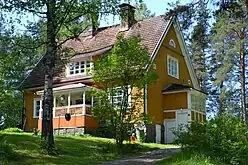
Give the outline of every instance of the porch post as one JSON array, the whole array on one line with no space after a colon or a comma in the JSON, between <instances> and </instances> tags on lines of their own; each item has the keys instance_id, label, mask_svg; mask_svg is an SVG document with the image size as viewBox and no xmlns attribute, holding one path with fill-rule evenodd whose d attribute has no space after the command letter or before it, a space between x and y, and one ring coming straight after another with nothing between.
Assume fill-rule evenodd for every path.
<instances>
[{"instance_id":1,"label":"porch post","mask_svg":"<svg viewBox=\"0 0 248 165\"><path fill-rule=\"evenodd\" d=\"M56 103L56 95L54 95L53 106L53 119L55 117Z\"/></svg>"},{"instance_id":2,"label":"porch post","mask_svg":"<svg viewBox=\"0 0 248 165\"><path fill-rule=\"evenodd\" d=\"M85 99L85 97L86 99L85 94L87 92L83 91L83 115L87 114L86 113L86 108Z\"/></svg>"},{"instance_id":3,"label":"porch post","mask_svg":"<svg viewBox=\"0 0 248 165\"><path fill-rule=\"evenodd\" d=\"M67 113L69 113L70 106L70 102L71 94L69 91L68 98L68 102Z\"/></svg>"},{"instance_id":4,"label":"porch post","mask_svg":"<svg viewBox=\"0 0 248 165\"><path fill-rule=\"evenodd\" d=\"M93 104L94 98L95 97L91 96L91 107L93 107Z\"/></svg>"}]
</instances>

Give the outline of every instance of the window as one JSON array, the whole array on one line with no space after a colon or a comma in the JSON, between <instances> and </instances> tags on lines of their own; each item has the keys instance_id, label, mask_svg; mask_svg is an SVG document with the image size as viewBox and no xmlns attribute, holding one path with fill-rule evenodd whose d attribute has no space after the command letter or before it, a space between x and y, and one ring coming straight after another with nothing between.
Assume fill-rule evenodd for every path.
<instances>
[{"instance_id":1,"label":"window","mask_svg":"<svg viewBox=\"0 0 248 165\"><path fill-rule=\"evenodd\" d=\"M206 101L205 98L198 96L197 96L193 94L191 94L191 109L205 112Z\"/></svg>"},{"instance_id":2,"label":"window","mask_svg":"<svg viewBox=\"0 0 248 165\"><path fill-rule=\"evenodd\" d=\"M68 106L68 94L62 94L64 95L60 95L56 96L56 107L59 107Z\"/></svg>"},{"instance_id":3,"label":"window","mask_svg":"<svg viewBox=\"0 0 248 165\"><path fill-rule=\"evenodd\" d=\"M89 60L84 60L86 61L77 62L73 62L69 63L69 75L90 75L92 71L92 65L93 63Z\"/></svg>"},{"instance_id":4,"label":"window","mask_svg":"<svg viewBox=\"0 0 248 165\"><path fill-rule=\"evenodd\" d=\"M169 75L175 78L179 79L179 66L178 61L177 59L170 56L168 56L167 59L168 75Z\"/></svg>"},{"instance_id":5,"label":"window","mask_svg":"<svg viewBox=\"0 0 248 165\"><path fill-rule=\"evenodd\" d=\"M39 98L35 98L34 101L34 105L33 116L34 118L38 118L39 116L39 114L41 107L40 108L41 103L41 99Z\"/></svg>"},{"instance_id":6,"label":"window","mask_svg":"<svg viewBox=\"0 0 248 165\"><path fill-rule=\"evenodd\" d=\"M121 87L117 87L113 89L112 92L112 99L111 96L111 91L108 92L110 92L110 96L109 98L112 103L113 100L113 105L116 107L120 107L123 102L123 99L124 91ZM131 106L131 99L130 90L131 89L127 88L128 92L127 90L127 95L129 95L128 98L128 106Z\"/></svg>"},{"instance_id":7,"label":"window","mask_svg":"<svg viewBox=\"0 0 248 165\"><path fill-rule=\"evenodd\" d=\"M171 46L175 48L175 46L176 48L175 43L173 39L170 39L169 44Z\"/></svg>"}]
</instances>

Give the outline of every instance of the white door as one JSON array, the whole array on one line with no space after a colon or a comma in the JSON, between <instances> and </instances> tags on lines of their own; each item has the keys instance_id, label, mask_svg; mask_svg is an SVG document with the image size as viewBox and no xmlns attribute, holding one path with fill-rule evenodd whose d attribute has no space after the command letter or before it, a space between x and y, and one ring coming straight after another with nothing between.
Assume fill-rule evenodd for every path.
<instances>
[{"instance_id":1,"label":"white door","mask_svg":"<svg viewBox=\"0 0 248 165\"><path fill-rule=\"evenodd\" d=\"M186 130L188 123L188 111L177 111L177 116L176 114L177 121L177 125L178 129L180 127L183 129L181 130Z\"/></svg>"},{"instance_id":2,"label":"white door","mask_svg":"<svg viewBox=\"0 0 248 165\"><path fill-rule=\"evenodd\" d=\"M161 125L156 124L156 143L159 143L160 145L161 141Z\"/></svg>"},{"instance_id":3,"label":"white door","mask_svg":"<svg viewBox=\"0 0 248 165\"><path fill-rule=\"evenodd\" d=\"M171 119L169 120L165 120L165 125L164 123L165 127L165 137L164 135L165 139L165 143L172 143L175 137L174 133L173 135L173 130L176 129L176 120L171 120Z\"/></svg>"}]
</instances>

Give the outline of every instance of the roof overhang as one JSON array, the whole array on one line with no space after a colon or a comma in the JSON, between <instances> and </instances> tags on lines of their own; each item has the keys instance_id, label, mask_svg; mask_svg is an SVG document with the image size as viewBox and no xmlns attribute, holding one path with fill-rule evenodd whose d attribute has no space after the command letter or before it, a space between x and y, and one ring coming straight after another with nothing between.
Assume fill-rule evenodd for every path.
<instances>
[{"instance_id":1,"label":"roof overhang","mask_svg":"<svg viewBox=\"0 0 248 165\"><path fill-rule=\"evenodd\" d=\"M101 49L90 52L76 54L72 57L70 59L71 61L78 60L83 58L95 56L103 54L109 51L113 48L113 45L106 47Z\"/></svg>"},{"instance_id":2,"label":"roof overhang","mask_svg":"<svg viewBox=\"0 0 248 165\"><path fill-rule=\"evenodd\" d=\"M169 91L162 91L162 94L168 94L179 93L193 91L201 93L205 95L209 95L208 94L200 90L193 88L186 88L188 89L184 89Z\"/></svg>"},{"instance_id":3,"label":"roof overhang","mask_svg":"<svg viewBox=\"0 0 248 165\"><path fill-rule=\"evenodd\" d=\"M53 92L54 94L59 93L71 92L84 91L91 91L92 89L96 89L96 88L89 86L86 85L81 83L77 83L79 84L72 84L58 87L54 88L53 87ZM44 94L44 90L39 91L35 92L39 95L43 95Z\"/></svg>"}]
</instances>

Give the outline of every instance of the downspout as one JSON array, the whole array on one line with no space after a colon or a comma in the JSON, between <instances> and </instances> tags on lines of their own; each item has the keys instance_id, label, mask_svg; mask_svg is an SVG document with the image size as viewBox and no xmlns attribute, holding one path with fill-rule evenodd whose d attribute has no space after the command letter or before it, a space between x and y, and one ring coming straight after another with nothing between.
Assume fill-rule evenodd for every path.
<instances>
[{"instance_id":1,"label":"downspout","mask_svg":"<svg viewBox=\"0 0 248 165\"><path fill-rule=\"evenodd\" d=\"M22 92L23 98L23 105L22 118L22 128L24 132L25 130L25 122L24 124L25 119L24 118L26 117L25 113L26 109L25 106L25 102L24 91Z\"/></svg>"},{"instance_id":2,"label":"downspout","mask_svg":"<svg viewBox=\"0 0 248 165\"><path fill-rule=\"evenodd\" d=\"M147 110L147 83L144 88L144 113L147 114L148 113Z\"/></svg>"}]
</instances>

